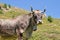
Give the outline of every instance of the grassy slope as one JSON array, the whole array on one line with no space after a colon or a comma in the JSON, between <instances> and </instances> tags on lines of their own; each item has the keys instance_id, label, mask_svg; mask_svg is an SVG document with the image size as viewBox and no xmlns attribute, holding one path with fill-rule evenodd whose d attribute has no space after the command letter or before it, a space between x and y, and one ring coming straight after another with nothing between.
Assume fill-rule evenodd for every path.
<instances>
[{"instance_id":1,"label":"grassy slope","mask_svg":"<svg viewBox=\"0 0 60 40\"><path fill-rule=\"evenodd\" d=\"M27 11L25 9L23 12L23 9L21 9L9 8L12 10L6 11L8 12L3 11L3 14L0 14L0 18L12 18L17 16L21 14L27 13Z\"/></svg>"},{"instance_id":2,"label":"grassy slope","mask_svg":"<svg viewBox=\"0 0 60 40\"><path fill-rule=\"evenodd\" d=\"M53 19L53 22L51 23L50 24L47 20L47 18L45 18L43 19L44 23L40 25L39 23L38 28L38 30L33 32L32 37L28 40L60 40L60 21L59 23L60 19ZM12 7L12 8L9 9L13 9L7 12L4 12L4 14L0 14L0 18L12 18L17 16L21 14L28 13L26 10L18 9ZM15 37L7 37L9 38L3 37L5 38L0 37L0 40L15 40L17 38Z\"/></svg>"},{"instance_id":3,"label":"grassy slope","mask_svg":"<svg viewBox=\"0 0 60 40\"><path fill-rule=\"evenodd\" d=\"M60 20L58 19L53 19L53 22L51 23L48 22L46 18L43 20L45 22L41 25L38 25L38 30L35 32L33 34L30 40L60 40L60 21L59 23Z\"/></svg>"}]
</instances>

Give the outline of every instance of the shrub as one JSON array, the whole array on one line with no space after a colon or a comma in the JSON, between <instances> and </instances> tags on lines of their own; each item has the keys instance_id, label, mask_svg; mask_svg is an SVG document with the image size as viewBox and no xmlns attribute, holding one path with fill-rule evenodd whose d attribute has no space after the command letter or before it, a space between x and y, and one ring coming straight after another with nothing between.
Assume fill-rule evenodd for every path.
<instances>
[{"instance_id":1,"label":"shrub","mask_svg":"<svg viewBox=\"0 0 60 40\"><path fill-rule=\"evenodd\" d=\"M9 6L10 9L11 7L11 5L7 5Z\"/></svg>"},{"instance_id":2,"label":"shrub","mask_svg":"<svg viewBox=\"0 0 60 40\"><path fill-rule=\"evenodd\" d=\"M1 5L0 8L1 10Z\"/></svg>"},{"instance_id":3,"label":"shrub","mask_svg":"<svg viewBox=\"0 0 60 40\"><path fill-rule=\"evenodd\" d=\"M50 16L48 16L48 21L51 22L52 22L52 17Z\"/></svg>"}]
</instances>

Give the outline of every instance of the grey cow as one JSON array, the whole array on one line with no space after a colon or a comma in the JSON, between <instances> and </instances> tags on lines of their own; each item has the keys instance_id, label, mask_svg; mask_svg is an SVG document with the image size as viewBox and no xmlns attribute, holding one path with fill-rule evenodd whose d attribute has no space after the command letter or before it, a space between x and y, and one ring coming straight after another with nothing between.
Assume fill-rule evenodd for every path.
<instances>
[{"instance_id":1,"label":"grey cow","mask_svg":"<svg viewBox=\"0 0 60 40\"><path fill-rule=\"evenodd\" d=\"M41 13L37 13L39 12L36 13L34 10L33 12L33 8L31 8L31 13L27 14L21 15L13 19L0 19L0 34L2 34L6 36L11 35L17 34L18 38L18 40L23 40L23 33L26 32L26 40L28 40L28 39L31 35L34 29L35 32L37 29L37 23L42 23L42 17L38 17L38 15L36 15ZM41 16L43 15L39 15ZM27 36L28 36L28 37L27 38Z\"/></svg>"}]
</instances>

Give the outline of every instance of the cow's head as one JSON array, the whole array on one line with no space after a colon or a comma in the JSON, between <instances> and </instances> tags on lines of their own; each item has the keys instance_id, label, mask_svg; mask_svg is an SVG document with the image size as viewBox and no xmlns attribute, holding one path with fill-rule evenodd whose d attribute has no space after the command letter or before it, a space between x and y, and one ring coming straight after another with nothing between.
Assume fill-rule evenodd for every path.
<instances>
[{"instance_id":1,"label":"cow's head","mask_svg":"<svg viewBox=\"0 0 60 40\"><path fill-rule=\"evenodd\" d=\"M37 24L42 24L43 23L42 19L45 15L46 16L44 12L47 10L43 9L45 10L41 12L42 11L36 10L34 11L32 7L31 8L31 13L33 14L35 25L34 23L35 27L34 25L33 30L36 30L37 28Z\"/></svg>"},{"instance_id":2,"label":"cow's head","mask_svg":"<svg viewBox=\"0 0 60 40\"><path fill-rule=\"evenodd\" d=\"M46 16L45 12L44 14L45 10L45 8L43 12L42 12L39 10L35 10L34 12L37 16L37 24L42 24L43 23L42 18Z\"/></svg>"}]
</instances>

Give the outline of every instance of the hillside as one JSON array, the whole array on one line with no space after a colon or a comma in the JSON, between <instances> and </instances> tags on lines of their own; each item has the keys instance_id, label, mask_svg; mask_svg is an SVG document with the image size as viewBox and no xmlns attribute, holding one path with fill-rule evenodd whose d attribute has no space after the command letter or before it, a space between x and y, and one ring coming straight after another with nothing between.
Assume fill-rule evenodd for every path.
<instances>
[{"instance_id":1,"label":"hillside","mask_svg":"<svg viewBox=\"0 0 60 40\"><path fill-rule=\"evenodd\" d=\"M0 18L12 18L17 16L21 14L25 14L29 12L27 11L26 10L14 7L13 7L10 5L12 7L8 8L10 7L6 4L0 4ZM4 6L7 5L6 7Z\"/></svg>"},{"instance_id":2,"label":"hillside","mask_svg":"<svg viewBox=\"0 0 60 40\"><path fill-rule=\"evenodd\" d=\"M45 22L41 25L38 25L38 30L35 32L33 34L30 40L60 40L60 19L53 19L53 22L51 23L48 22L46 18L45 17L43 21Z\"/></svg>"},{"instance_id":3,"label":"hillside","mask_svg":"<svg viewBox=\"0 0 60 40\"><path fill-rule=\"evenodd\" d=\"M43 18L43 22L45 22L43 24L39 24L38 27L37 31L34 31L31 38L28 40L60 40L60 19L53 18L53 22L51 23L50 24L47 20L47 18ZM28 11L14 7L10 7L12 8L9 8L7 11L4 7L2 11L4 13L0 13L0 18L6 19L7 18L13 18L19 15L26 13L28 13ZM0 40L15 40L16 38L16 36L12 37L10 37L6 38L8 37L2 37L4 38L0 37ZM0 11L1 11L1 10L0 9ZM5 10L6 10L6 11L5 12Z\"/></svg>"}]
</instances>

